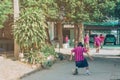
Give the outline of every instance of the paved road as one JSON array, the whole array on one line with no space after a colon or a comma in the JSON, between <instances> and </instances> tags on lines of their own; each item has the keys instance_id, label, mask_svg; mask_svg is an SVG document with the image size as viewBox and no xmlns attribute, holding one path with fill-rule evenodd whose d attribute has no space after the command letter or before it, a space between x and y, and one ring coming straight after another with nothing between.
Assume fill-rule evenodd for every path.
<instances>
[{"instance_id":1,"label":"paved road","mask_svg":"<svg viewBox=\"0 0 120 80\"><path fill-rule=\"evenodd\" d=\"M90 51L91 56L92 55L101 56L99 55L103 56L101 55L105 56L106 54L106 56L111 55L115 56L116 55L120 55L120 47L116 49L114 48L109 48L111 49L107 48L100 49L100 52L98 53L97 54L95 48L91 48ZM71 49L73 48L66 48L68 49L62 48L60 49L56 48L56 50L55 48L56 52L60 52L64 54L70 54L71 53Z\"/></svg>"},{"instance_id":2,"label":"paved road","mask_svg":"<svg viewBox=\"0 0 120 80\"><path fill-rule=\"evenodd\" d=\"M120 80L120 58L116 58L112 57L113 58L106 57L102 58L104 57L95 57L95 60L93 61L91 61L87 58L88 61L90 66L91 75L85 75L84 72L85 74L85 69L79 69L79 74L77 75L72 75L72 71L74 68L74 63L73 61L69 61L65 60L66 61L60 61L54 64L51 68L46 70L42 70L27 76L21 79L22 80Z\"/></svg>"}]
</instances>

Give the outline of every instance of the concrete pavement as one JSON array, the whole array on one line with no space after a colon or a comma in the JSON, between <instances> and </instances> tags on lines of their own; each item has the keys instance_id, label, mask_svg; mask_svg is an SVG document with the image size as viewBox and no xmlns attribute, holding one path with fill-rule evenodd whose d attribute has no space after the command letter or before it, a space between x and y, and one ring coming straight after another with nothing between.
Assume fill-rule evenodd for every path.
<instances>
[{"instance_id":1,"label":"concrete pavement","mask_svg":"<svg viewBox=\"0 0 120 80\"><path fill-rule=\"evenodd\" d=\"M34 69L29 65L16 60L11 60L13 59L6 58L2 56L0 56L0 80L17 80L20 76L24 76L23 75L31 72L35 70L36 69Z\"/></svg>"},{"instance_id":2,"label":"concrete pavement","mask_svg":"<svg viewBox=\"0 0 120 80\"><path fill-rule=\"evenodd\" d=\"M74 69L75 65L74 66L74 61L69 61L65 60L56 62L50 69L42 70L27 76L22 78L21 80L120 80L120 56L117 56L120 54L120 50L119 49L115 50L111 50L110 48L110 50L102 49L99 54L95 53L95 49L91 49L90 53L94 56L94 61L89 61L91 60L87 58L87 59L89 63L91 74L92 75L85 75L85 69L79 69L79 74L77 75L72 75L72 70ZM68 53L68 55L71 49L65 49L64 48L63 53ZM62 52L62 48L60 51Z\"/></svg>"}]
</instances>

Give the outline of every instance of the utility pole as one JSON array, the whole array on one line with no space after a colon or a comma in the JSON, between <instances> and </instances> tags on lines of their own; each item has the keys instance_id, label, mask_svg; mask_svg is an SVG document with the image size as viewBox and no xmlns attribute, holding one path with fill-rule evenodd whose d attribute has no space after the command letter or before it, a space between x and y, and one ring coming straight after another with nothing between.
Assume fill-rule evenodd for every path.
<instances>
[{"instance_id":1,"label":"utility pole","mask_svg":"<svg viewBox=\"0 0 120 80\"><path fill-rule=\"evenodd\" d=\"M16 26L15 23L16 21L19 17L19 0L13 0L14 10L14 26ZM17 60L18 59L19 51L19 47L14 38L14 56Z\"/></svg>"}]
</instances>

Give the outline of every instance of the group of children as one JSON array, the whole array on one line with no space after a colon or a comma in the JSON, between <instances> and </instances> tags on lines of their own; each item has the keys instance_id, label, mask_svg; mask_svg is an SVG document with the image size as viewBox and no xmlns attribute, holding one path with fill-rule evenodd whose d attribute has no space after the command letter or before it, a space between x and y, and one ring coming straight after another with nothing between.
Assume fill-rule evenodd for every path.
<instances>
[{"instance_id":1,"label":"group of children","mask_svg":"<svg viewBox=\"0 0 120 80\"><path fill-rule=\"evenodd\" d=\"M104 37L101 33L100 36L96 35L95 34L94 41L94 45L96 49L96 53L99 53L100 48L102 48L104 40ZM89 50L89 36L90 35L86 34L85 33L84 42L85 47Z\"/></svg>"},{"instance_id":2,"label":"group of children","mask_svg":"<svg viewBox=\"0 0 120 80\"><path fill-rule=\"evenodd\" d=\"M85 68L86 70L86 74L90 75L88 74L90 74L89 69L89 65L83 54L84 53L86 53L91 60L94 60L93 57L92 58L89 54L89 36L87 33L84 38L84 47L82 43L83 42L79 42L77 46L76 48L75 46L75 48L71 50L71 53L70 60L72 60L73 52L74 54L75 66L76 66L74 71L73 74L73 75L77 75L78 73L78 68ZM99 53L100 46L102 46L104 39L104 37L101 33L99 37L97 34L94 38L94 45L96 48L96 53Z\"/></svg>"}]
</instances>

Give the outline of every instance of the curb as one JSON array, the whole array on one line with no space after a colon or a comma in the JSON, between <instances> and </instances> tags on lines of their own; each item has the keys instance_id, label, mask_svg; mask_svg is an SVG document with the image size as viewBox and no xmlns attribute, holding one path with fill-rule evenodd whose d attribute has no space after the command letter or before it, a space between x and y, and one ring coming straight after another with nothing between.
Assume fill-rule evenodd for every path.
<instances>
[{"instance_id":1,"label":"curb","mask_svg":"<svg viewBox=\"0 0 120 80\"><path fill-rule=\"evenodd\" d=\"M40 67L36 69L28 73L27 73L17 79L19 80L23 78L32 74L38 71L42 70L42 68Z\"/></svg>"}]
</instances>

